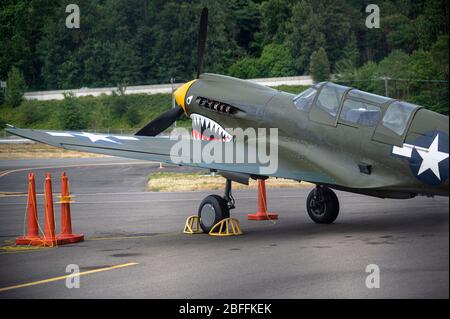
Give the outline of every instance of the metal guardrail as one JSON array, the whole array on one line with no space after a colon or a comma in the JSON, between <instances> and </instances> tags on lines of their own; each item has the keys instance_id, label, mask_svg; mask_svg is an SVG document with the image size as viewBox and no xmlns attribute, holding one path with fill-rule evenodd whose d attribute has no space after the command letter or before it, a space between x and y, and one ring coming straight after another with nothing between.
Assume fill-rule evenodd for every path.
<instances>
[{"instance_id":1,"label":"metal guardrail","mask_svg":"<svg viewBox=\"0 0 450 319\"><path fill-rule=\"evenodd\" d=\"M103 94L110 95L114 92L118 92L118 87L108 87L106 88L86 88L67 90L40 91L32 92L28 92L24 94L24 98L28 100L60 100L64 99L64 94L71 92L75 97L88 96L98 96ZM251 79L247 80L263 85L268 86L293 85L312 85L313 83L311 76L296 76L294 77L264 78L258 79ZM156 85L150 85L130 86L126 87L125 94L154 94L163 93L167 94L172 92L172 84L160 84ZM181 83L173 83L174 90L175 89L183 84Z\"/></svg>"},{"instance_id":2,"label":"metal guardrail","mask_svg":"<svg viewBox=\"0 0 450 319\"><path fill-rule=\"evenodd\" d=\"M9 138L7 139L0 139L0 144L23 144L34 143L34 141L22 138Z\"/></svg>"},{"instance_id":3,"label":"metal guardrail","mask_svg":"<svg viewBox=\"0 0 450 319\"><path fill-rule=\"evenodd\" d=\"M69 90L38 91L34 92L28 92L24 94L24 98L28 100L60 100L64 99L64 94L71 92L75 97L88 96L99 96L103 94L110 95L114 92L118 91L119 87L108 87L106 88L85 88ZM312 85L314 80L309 76L294 76L292 77L263 78L247 80L263 85L274 87L284 85ZM154 94L163 93L167 94L172 92L172 84L160 84L156 85L148 85L132 86L126 87L125 94ZM0 144L9 143L26 143L31 141L19 138L9 134L5 130L0 130ZM133 134L139 129L107 129L93 130L83 130L84 132L114 134ZM174 89L183 84L181 83L173 84Z\"/></svg>"}]
</instances>

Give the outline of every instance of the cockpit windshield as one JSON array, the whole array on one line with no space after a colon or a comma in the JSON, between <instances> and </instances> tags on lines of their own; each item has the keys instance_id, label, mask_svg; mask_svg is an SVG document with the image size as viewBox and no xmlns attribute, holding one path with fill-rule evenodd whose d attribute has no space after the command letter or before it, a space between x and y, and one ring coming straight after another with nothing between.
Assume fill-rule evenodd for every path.
<instances>
[{"instance_id":1,"label":"cockpit windshield","mask_svg":"<svg viewBox=\"0 0 450 319\"><path fill-rule=\"evenodd\" d=\"M412 114L419 106L405 102L400 101L396 101L389 106L383 118L382 122L383 126L389 129L399 135L403 135L410 119Z\"/></svg>"},{"instance_id":2,"label":"cockpit windshield","mask_svg":"<svg viewBox=\"0 0 450 319\"><path fill-rule=\"evenodd\" d=\"M362 99L372 104L381 105L390 101L392 101L392 99L387 97L374 94L354 89L351 89L347 95L347 96L353 98Z\"/></svg>"},{"instance_id":3,"label":"cockpit windshield","mask_svg":"<svg viewBox=\"0 0 450 319\"><path fill-rule=\"evenodd\" d=\"M296 108L301 111L310 112L315 103L315 108L310 115L310 118L319 114L327 114L330 119L330 123L334 123L333 119L339 115L339 121L359 126L374 127L378 125L381 120L381 125L401 137L405 132L412 115L419 106L409 103L395 100L391 98L374 94L328 82L322 82L313 86L294 97L293 101ZM324 121L321 116L318 121Z\"/></svg>"},{"instance_id":4,"label":"cockpit windshield","mask_svg":"<svg viewBox=\"0 0 450 319\"><path fill-rule=\"evenodd\" d=\"M333 118L336 117L338 112L341 101L345 93L350 88L329 82L322 87L317 102L317 107L321 110L326 113Z\"/></svg>"},{"instance_id":5,"label":"cockpit windshield","mask_svg":"<svg viewBox=\"0 0 450 319\"><path fill-rule=\"evenodd\" d=\"M294 97L294 103L297 109L301 110L302 111L309 112L313 104L314 99L316 95L317 91L313 86Z\"/></svg>"}]
</instances>

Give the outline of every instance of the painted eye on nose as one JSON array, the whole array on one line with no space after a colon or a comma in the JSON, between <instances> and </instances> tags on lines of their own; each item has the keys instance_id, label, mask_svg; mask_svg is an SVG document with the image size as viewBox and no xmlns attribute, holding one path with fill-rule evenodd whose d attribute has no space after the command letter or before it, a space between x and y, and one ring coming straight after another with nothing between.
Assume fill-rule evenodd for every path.
<instances>
[{"instance_id":1,"label":"painted eye on nose","mask_svg":"<svg viewBox=\"0 0 450 319\"><path fill-rule=\"evenodd\" d=\"M190 96L186 99L186 103L189 105L191 104L193 97L194 96Z\"/></svg>"}]
</instances>

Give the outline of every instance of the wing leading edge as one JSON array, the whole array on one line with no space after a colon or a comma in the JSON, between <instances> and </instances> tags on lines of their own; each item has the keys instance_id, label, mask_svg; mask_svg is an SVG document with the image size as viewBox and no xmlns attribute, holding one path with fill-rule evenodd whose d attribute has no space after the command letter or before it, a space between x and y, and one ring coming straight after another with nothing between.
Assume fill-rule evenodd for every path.
<instances>
[{"instance_id":1,"label":"wing leading edge","mask_svg":"<svg viewBox=\"0 0 450 319\"><path fill-rule=\"evenodd\" d=\"M5 130L14 135L35 141L64 149L94 153L151 161L171 162L170 155L170 150L174 143L177 142L164 137L150 137L123 135L105 134L98 134L83 132L61 131L50 131L27 129L23 129L11 127Z\"/></svg>"},{"instance_id":2,"label":"wing leading edge","mask_svg":"<svg viewBox=\"0 0 450 319\"><path fill-rule=\"evenodd\" d=\"M88 152L135 159L169 163L178 165L191 166L209 169L241 173L256 176L260 175L287 178L296 180L313 181L324 183L333 183L333 181L329 176L318 171L309 171L300 170L289 162L284 162L281 157L276 170L270 173L266 173L260 169L266 165L258 162L254 163L243 162L235 160L231 162L224 161L208 162L195 160L195 149L192 145L193 141L190 139L182 140L181 143L189 144L190 150L188 154L180 152L171 153L176 143L180 144L180 140L174 140L167 137L154 137L129 135L97 134L85 132L59 131L50 131L27 129L23 129L10 127L5 130L14 135L42 143L69 150ZM202 152L207 142L202 141L200 152Z\"/></svg>"}]
</instances>

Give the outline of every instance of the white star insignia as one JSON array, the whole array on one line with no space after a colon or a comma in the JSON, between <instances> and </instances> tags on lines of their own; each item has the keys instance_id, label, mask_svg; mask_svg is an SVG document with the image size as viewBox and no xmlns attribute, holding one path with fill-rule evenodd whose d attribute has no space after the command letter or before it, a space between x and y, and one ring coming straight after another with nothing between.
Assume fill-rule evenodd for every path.
<instances>
[{"instance_id":1,"label":"white star insignia","mask_svg":"<svg viewBox=\"0 0 450 319\"><path fill-rule=\"evenodd\" d=\"M119 140L128 141L139 141L139 139L133 136L113 135L114 136L109 135L97 134L88 133L84 132L80 133L58 132L45 132L48 134L54 137L74 137L78 136L83 137L87 137L91 142L104 141L119 144L123 144L109 138L112 137Z\"/></svg>"},{"instance_id":2,"label":"white star insignia","mask_svg":"<svg viewBox=\"0 0 450 319\"><path fill-rule=\"evenodd\" d=\"M417 175L420 175L426 171L431 170L438 179L441 180L439 168L439 163L449 157L449 153L440 152L438 148L439 144L439 135L438 133L429 148L424 150L422 149L417 149L417 151L423 160L420 167Z\"/></svg>"},{"instance_id":3,"label":"white star insignia","mask_svg":"<svg viewBox=\"0 0 450 319\"><path fill-rule=\"evenodd\" d=\"M109 136L110 135L95 134L84 132L82 133L76 133L77 136L86 137L92 142L95 143L98 141L104 141L118 144L122 144L118 142L110 139Z\"/></svg>"}]
</instances>

